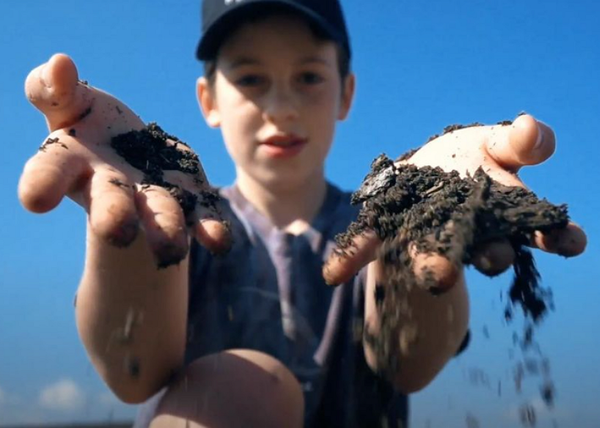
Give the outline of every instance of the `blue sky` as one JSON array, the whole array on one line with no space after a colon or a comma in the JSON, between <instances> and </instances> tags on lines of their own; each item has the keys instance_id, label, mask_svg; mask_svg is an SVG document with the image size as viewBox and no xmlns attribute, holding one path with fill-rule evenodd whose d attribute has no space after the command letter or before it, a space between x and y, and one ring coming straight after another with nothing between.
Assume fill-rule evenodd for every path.
<instances>
[{"instance_id":1,"label":"blue sky","mask_svg":"<svg viewBox=\"0 0 600 428\"><path fill-rule=\"evenodd\" d=\"M557 153L543 165L522 171L522 177L531 188L554 203L569 203L571 217L582 225L590 238L587 253L573 260L539 254L537 258L544 285L553 289L556 309L540 327L538 337L543 354L549 359L556 388L556 406L550 411L538 402L540 378L526 378L523 391L517 395L510 374L520 355L511 344L512 333L520 330L520 323L503 323L501 297L510 284L510 274L491 280L471 271L467 274L472 298L472 345L464 355L456 359L429 388L413 397L412 427L475 426L467 420L477 420L482 427L520 427L517 408L529 402L539 411L539 426L598 428L600 421L597 398L600 394L599 284L600 260L598 212L600 150L597 143L600 114L600 5L595 1L539 0L371 1L345 0L344 5L351 34L358 82L356 102L348 120L340 126L327 167L329 179L346 189L356 189L373 158L383 152L394 157L418 145L450 123L494 123L526 111L553 126L558 138ZM156 121L167 131L194 145L213 183L223 185L232 182L234 171L216 131L206 128L197 108L193 86L202 69L193 56L199 29L199 1L143 1L7 0L0 2L0 127L3 148L0 170L0 424L125 419L136 411L115 401L89 365L75 330L72 300L82 270L85 220L82 211L68 200L43 217L26 212L19 204L15 193L22 166L46 137L45 121L23 96L23 83L28 71L59 51L74 57L82 78L126 101L145 121ZM489 382L473 382L476 373Z\"/></svg>"}]
</instances>

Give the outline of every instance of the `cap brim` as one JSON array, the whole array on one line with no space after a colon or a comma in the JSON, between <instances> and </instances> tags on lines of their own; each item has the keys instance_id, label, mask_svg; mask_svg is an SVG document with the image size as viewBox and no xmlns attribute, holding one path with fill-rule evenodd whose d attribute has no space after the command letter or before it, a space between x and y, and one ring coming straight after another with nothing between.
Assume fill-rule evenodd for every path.
<instances>
[{"instance_id":1,"label":"cap brim","mask_svg":"<svg viewBox=\"0 0 600 428\"><path fill-rule=\"evenodd\" d=\"M208 30L204 32L198 44L196 52L196 56L199 60L203 61L215 59L222 41L226 36L232 25L238 21L247 11L254 7L261 6L267 7L272 6L282 7L291 11L300 13L306 18L318 26L334 40L343 44L345 48L349 50L349 46L344 43L345 37L342 35L328 23L313 11L294 2L285 0L245 0L243 4L238 5L229 12L220 16L217 20L213 22Z\"/></svg>"}]
</instances>

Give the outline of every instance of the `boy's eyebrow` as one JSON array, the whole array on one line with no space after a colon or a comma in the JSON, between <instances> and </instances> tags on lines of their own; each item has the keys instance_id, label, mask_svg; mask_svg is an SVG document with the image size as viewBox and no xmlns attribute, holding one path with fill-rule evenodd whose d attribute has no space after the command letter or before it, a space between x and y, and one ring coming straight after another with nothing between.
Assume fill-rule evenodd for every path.
<instances>
[{"instance_id":1,"label":"boy's eyebrow","mask_svg":"<svg viewBox=\"0 0 600 428\"><path fill-rule=\"evenodd\" d=\"M238 57L229 64L228 68L232 70L239 67L250 65L260 65L261 61L255 58L247 57ZM298 61L298 64L305 64L316 63L330 67L334 66L330 61L320 56L316 55L312 55L303 58Z\"/></svg>"},{"instance_id":2,"label":"boy's eyebrow","mask_svg":"<svg viewBox=\"0 0 600 428\"><path fill-rule=\"evenodd\" d=\"M298 62L301 64L305 64L316 63L330 67L334 65L329 61L321 56L315 55L314 56L310 56L303 58Z\"/></svg>"},{"instance_id":3,"label":"boy's eyebrow","mask_svg":"<svg viewBox=\"0 0 600 428\"><path fill-rule=\"evenodd\" d=\"M260 61L256 59L248 57L239 57L230 63L228 68L233 69L243 66L248 65L255 65L260 64Z\"/></svg>"}]
</instances>

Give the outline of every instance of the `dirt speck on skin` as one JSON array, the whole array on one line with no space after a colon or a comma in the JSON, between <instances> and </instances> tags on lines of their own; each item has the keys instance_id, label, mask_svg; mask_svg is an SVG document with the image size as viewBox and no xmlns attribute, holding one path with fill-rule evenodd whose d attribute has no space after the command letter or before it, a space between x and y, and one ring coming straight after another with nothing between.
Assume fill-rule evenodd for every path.
<instances>
[{"instance_id":1,"label":"dirt speck on skin","mask_svg":"<svg viewBox=\"0 0 600 428\"><path fill-rule=\"evenodd\" d=\"M141 370L141 366L140 359L134 356L128 356L125 360L125 368L127 372L132 378L137 379L140 377Z\"/></svg>"},{"instance_id":2,"label":"dirt speck on skin","mask_svg":"<svg viewBox=\"0 0 600 428\"><path fill-rule=\"evenodd\" d=\"M92 113L92 109L93 108L89 107L79 115L78 120L79 121L83 120L85 118L91 114Z\"/></svg>"},{"instance_id":3,"label":"dirt speck on skin","mask_svg":"<svg viewBox=\"0 0 600 428\"><path fill-rule=\"evenodd\" d=\"M460 124L454 124L447 126L443 129L443 133L442 135L453 132L454 131L471 127L475 127L484 126L483 124L478 122L473 122L475 123L467 124L468 125Z\"/></svg>"},{"instance_id":4,"label":"dirt speck on skin","mask_svg":"<svg viewBox=\"0 0 600 428\"><path fill-rule=\"evenodd\" d=\"M450 133L454 131L471 127L485 126L481 123L477 122L472 122L474 123L463 125L465 124L454 124L446 126L443 130L442 135ZM441 136L438 134L434 134L428 138L428 140L424 143L426 144L435 139ZM511 124L511 121L502 121L504 122L499 122L499 124ZM410 157L410 156L406 157L407 154L403 155L403 159ZM409 152L411 156L413 154Z\"/></svg>"},{"instance_id":5,"label":"dirt speck on skin","mask_svg":"<svg viewBox=\"0 0 600 428\"><path fill-rule=\"evenodd\" d=\"M68 146L60 141L58 137L54 138L47 138L44 142L39 148L38 150L44 152L45 152L48 147L49 146L55 144L59 145L63 148L67 150L68 150Z\"/></svg>"},{"instance_id":6,"label":"dirt speck on skin","mask_svg":"<svg viewBox=\"0 0 600 428\"><path fill-rule=\"evenodd\" d=\"M505 186L492 180L481 168L472 176L461 178L457 172L445 172L439 168L398 165L383 154L372 162L371 170L352 199L353 204L363 204L358 218L345 233L337 236L338 252L342 255L351 250L353 237L368 228L374 230L383 243L378 256L388 282L385 288L385 296L377 298L381 329L377 337L371 334L367 325L364 332L365 340L372 346L383 372L395 373L397 366L397 354L410 352L410 343L405 349L398 339L406 329L418 332L418 326L412 324L411 308L408 304L407 293L414 287L423 287L433 292L437 291L433 275L424 275L424 280L416 280L408 247L415 244L419 253L436 253L444 256L458 266L471 264L474 248L479 244L499 238L507 238L515 249L514 280L510 288L505 316L510 319L516 306L520 307L527 318L537 324L551 306L551 293L539 286L539 275L531 253L525 246L536 229L544 232L566 227L568 220L566 205L554 205L525 189ZM454 125L446 128L444 132L451 132L462 127ZM531 337L525 334L525 341L531 341Z\"/></svg>"}]
</instances>

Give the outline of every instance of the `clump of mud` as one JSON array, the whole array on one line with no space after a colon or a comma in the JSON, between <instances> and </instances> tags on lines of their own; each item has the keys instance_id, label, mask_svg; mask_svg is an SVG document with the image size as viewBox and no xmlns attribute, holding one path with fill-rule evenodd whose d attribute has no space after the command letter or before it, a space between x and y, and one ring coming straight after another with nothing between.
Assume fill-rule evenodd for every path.
<instances>
[{"instance_id":1,"label":"clump of mud","mask_svg":"<svg viewBox=\"0 0 600 428\"><path fill-rule=\"evenodd\" d=\"M144 178L141 182L142 186L156 185L167 189L178 202L187 218L194 210L197 202L216 211L216 203L219 199L218 193L210 190L204 190L199 193L200 199L198 195L169 182L164 179L164 171L170 170L179 171L192 176L198 185L204 184L203 173L198 156L192 151L188 145L176 137L165 132L155 123L150 123L141 130L124 133L113 137L111 144L115 151L131 165L144 173ZM112 182L116 185L124 185L119 182ZM178 146L184 146L183 150Z\"/></svg>"},{"instance_id":2,"label":"clump of mud","mask_svg":"<svg viewBox=\"0 0 600 428\"><path fill-rule=\"evenodd\" d=\"M388 282L385 287L376 286L376 300L382 329L376 338L366 326L363 335L374 351L383 374L393 374L398 368L398 356L409 351L411 342L418 340L418 326L405 321L411 319L411 309L406 295L414 287L424 287L434 293L439 292L432 275L425 272L424 279L417 281L408 249L409 245L415 245L419 253L440 253L458 266L472 264L475 248L480 244L499 238L507 238L515 249L514 279L508 293L509 299L505 313L507 320L512 318L515 305L520 307L526 318L537 324L552 305L552 294L538 285L540 276L536 268L532 254L526 247L534 231L546 232L566 227L569 219L566 205L554 205L525 189L505 186L493 180L481 169L463 179L457 172L444 172L441 168L423 167L395 163L383 154L375 159L360 189L353 194L352 203L363 205L358 218L345 233L336 237L340 253L351 251L353 237L367 229L374 230L383 243L378 256ZM532 328L525 340L531 341Z\"/></svg>"}]
</instances>

